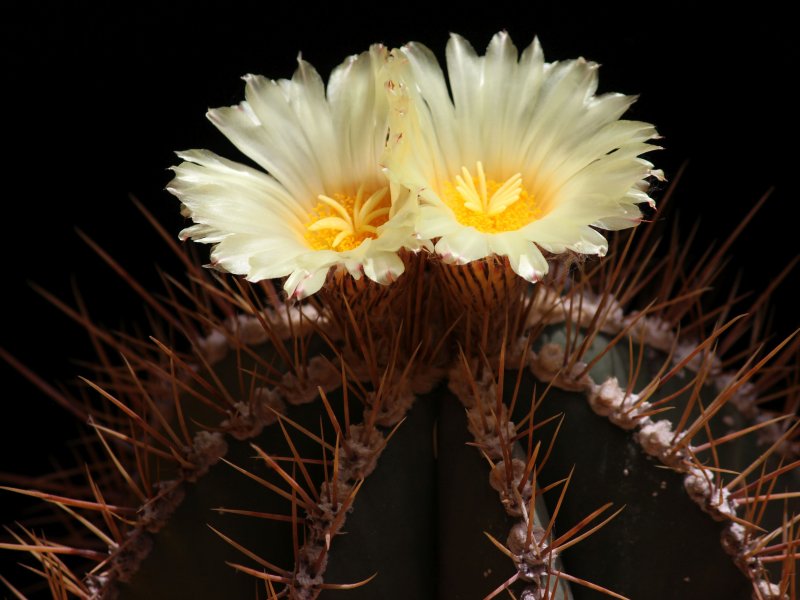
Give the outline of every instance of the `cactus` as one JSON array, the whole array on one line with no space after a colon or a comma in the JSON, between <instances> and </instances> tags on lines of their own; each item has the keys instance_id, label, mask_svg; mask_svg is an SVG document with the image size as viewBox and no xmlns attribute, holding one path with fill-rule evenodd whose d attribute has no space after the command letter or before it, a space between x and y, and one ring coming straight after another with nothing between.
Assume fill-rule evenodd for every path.
<instances>
[{"instance_id":1,"label":"cactus","mask_svg":"<svg viewBox=\"0 0 800 600\"><path fill-rule=\"evenodd\" d=\"M794 597L797 534L796 337L762 346L760 313L771 289L757 298L743 317L736 292L713 307L702 298L717 276L727 245L692 265L677 233L665 240L654 222L610 235L606 258L587 258L587 239L549 250L528 274L518 256L498 252L460 264L438 245L405 241L383 273L379 256L363 257L358 266L322 264L317 294L312 269L302 279L287 271L287 300L271 279L258 277L215 249L218 266L256 281L202 268L156 223L165 240L185 262L186 276L166 279L160 296L131 281L122 266L87 239L148 305L159 323L143 338L103 331L79 308L50 299L87 329L98 350L98 362L74 397L46 386L48 392L88 424L86 480L79 486L70 472L50 478L45 489L10 483L4 489L43 500L68 517L67 542L29 525L11 529L3 548L29 553L53 597L104 598L336 597L369 598L595 598L754 598L765 600ZM415 106L400 84L387 86L392 99L386 164L391 172L409 147L399 135ZM174 188L196 221L186 235L219 243L185 184L197 171L177 166ZM391 219L413 224L413 209L392 206ZM182 153L188 163L209 160L195 153Z\"/></svg>"}]
</instances>

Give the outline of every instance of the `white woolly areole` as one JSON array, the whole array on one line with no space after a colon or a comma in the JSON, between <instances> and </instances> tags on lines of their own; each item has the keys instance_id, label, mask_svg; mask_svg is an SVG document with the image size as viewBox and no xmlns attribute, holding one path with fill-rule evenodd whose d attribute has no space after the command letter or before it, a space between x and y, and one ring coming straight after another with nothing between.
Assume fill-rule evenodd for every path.
<instances>
[{"instance_id":1,"label":"white woolly areole","mask_svg":"<svg viewBox=\"0 0 800 600\"><path fill-rule=\"evenodd\" d=\"M592 384L588 393L588 398L590 406L597 415L608 417L611 422L624 429L629 430L639 427L640 421L637 417L640 410L646 410L649 405L645 403L633 409L639 399L638 395L634 394L627 395L625 390L621 388L616 377L609 377L601 385Z\"/></svg>"},{"instance_id":2,"label":"white woolly areole","mask_svg":"<svg viewBox=\"0 0 800 600\"><path fill-rule=\"evenodd\" d=\"M662 457L672 446L672 439L674 435L671 422L665 419L653 422L652 420L647 419L636 434L636 436L641 446L646 453L655 457Z\"/></svg>"},{"instance_id":3,"label":"white woolly areole","mask_svg":"<svg viewBox=\"0 0 800 600\"><path fill-rule=\"evenodd\" d=\"M726 488L717 488L714 484L714 473L709 470L692 467L684 478L684 486L689 496L707 512L717 519L721 519L725 516L736 516L736 512L730 501L731 494Z\"/></svg>"},{"instance_id":4,"label":"white woolly areole","mask_svg":"<svg viewBox=\"0 0 800 600\"><path fill-rule=\"evenodd\" d=\"M620 387L617 377L610 377L598 386L595 386L589 395L589 399L590 405L596 413L602 416L607 416L622 406L625 400L625 393Z\"/></svg>"},{"instance_id":5,"label":"white woolly areole","mask_svg":"<svg viewBox=\"0 0 800 600\"><path fill-rule=\"evenodd\" d=\"M756 583L760 595L763 600L788 600L788 595L782 593L779 585L762 580L761 580Z\"/></svg>"},{"instance_id":6,"label":"white woolly areole","mask_svg":"<svg viewBox=\"0 0 800 600\"><path fill-rule=\"evenodd\" d=\"M229 349L227 337L220 330L213 330L204 338L199 339L197 342L198 349L200 353L209 364L213 365L225 358Z\"/></svg>"},{"instance_id":7,"label":"white woolly areole","mask_svg":"<svg viewBox=\"0 0 800 600\"><path fill-rule=\"evenodd\" d=\"M229 350L237 348L240 344L255 345L267 342L271 336L267 333L284 340L294 335L299 335L308 331L311 327L321 324L323 317L312 304L299 304L279 311L265 309L256 315L240 313L227 318L222 325L222 330L214 329L205 337L196 342L201 353L209 364L213 365L225 358Z\"/></svg>"}]
</instances>

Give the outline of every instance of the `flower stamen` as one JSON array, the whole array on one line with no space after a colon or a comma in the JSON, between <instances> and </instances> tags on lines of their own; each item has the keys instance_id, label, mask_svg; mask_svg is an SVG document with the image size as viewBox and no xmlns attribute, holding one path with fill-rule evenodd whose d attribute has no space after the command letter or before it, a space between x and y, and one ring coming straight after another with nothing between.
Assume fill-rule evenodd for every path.
<instances>
[{"instance_id":1,"label":"flower stamen","mask_svg":"<svg viewBox=\"0 0 800 600\"><path fill-rule=\"evenodd\" d=\"M512 204L518 201L522 192L522 178L519 172L510 177L489 196L486 178L482 163L478 161L476 165L477 175L477 187L474 178L467 168L462 166L462 174L455 177L457 183L456 190L462 197L465 207L473 211L493 215L499 214Z\"/></svg>"},{"instance_id":2,"label":"flower stamen","mask_svg":"<svg viewBox=\"0 0 800 600\"><path fill-rule=\"evenodd\" d=\"M330 196L321 193L318 197L319 202L310 213L310 221L306 226L307 230L305 237L313 249L343 251L354 249L366 239L377 237L377 229L387 221L390 210L388 194L388 187L384 186L372 193L364 201L365 193L363 183L354 197L346 194L336 193Z\"/></svg>"},{"instance_id":3,"label":"flower stamen","mask_svg":"<svg viewBox=\"0 0 800 600\"><path fill-rule=\"evenodd\" d=\"M521 173L516 173L501 183L487 178L482 164L479 160L476 164L476 177L467 168L462 166L461 174L455 176L454 183L448 181L444 183L442 198L460 223L471 226L480 231L492 233L515 230L541 217L542 211L533 198L524 188Z\"/></svg>"}]
</instances>

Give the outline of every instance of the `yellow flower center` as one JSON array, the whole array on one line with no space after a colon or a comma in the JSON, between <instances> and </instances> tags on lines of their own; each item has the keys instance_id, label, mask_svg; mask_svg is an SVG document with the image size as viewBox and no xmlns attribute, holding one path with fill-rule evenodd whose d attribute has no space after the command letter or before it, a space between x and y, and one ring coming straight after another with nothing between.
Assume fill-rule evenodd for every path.
<instances>
[{"instance_id":1,"label":"yellow flower center","mask_svg":"<svg viewBox=\"0 0 800 600\"><path fill-rule=\"evenodd\" d=\"M341 193L335 193L332 197L322 194L318 196L319 203L310 211L305 238L313 249L343 251L351 250L359 246L365 239L377 237L377 228L387 222L390 209L390 199L387 187L382 187L370 194L367 198L362 184L355 197Z\"/></svg>"},{"instance_id":2,"label":"yellow flower center","mask_svg":"<svg viewBox=\"0 0 800 600\"><path fill-rule=\"evenodd\" d=\"M442 198L446 204L453 212L458 222L486 233L497 233L517 230L542 216L543 212L534 199L523 187L521 173L514 174L502 183L486 178L482 163L478 161L476 165L477 176L473 176L466 167L462 167L462 174L456 176L454 182L448 181L444 183Z\"/></svg>"}]
</instances>

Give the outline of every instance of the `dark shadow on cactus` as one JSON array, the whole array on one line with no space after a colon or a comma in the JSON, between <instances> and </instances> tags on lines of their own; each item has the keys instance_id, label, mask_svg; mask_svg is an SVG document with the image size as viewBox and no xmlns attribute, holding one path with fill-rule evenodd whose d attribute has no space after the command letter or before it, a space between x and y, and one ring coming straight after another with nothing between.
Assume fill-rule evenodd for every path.
<instances>
[{"instance_id":1,"label":"dark shadow on cactus","mask_svg":"<svg viewBox=\"0 0 800 600\"><path fill-rule=\"evenodd\" d=\"M448 392L440 389L427 397L420 398L381 456L379 467L367 480L359 492L355 511L349 516L344 533L333 541L325 580L334 583L360 582L376 572L377 577L365 586L341 592L325 591L320 597L364 599L438 598L469 599L488 595L509 568L509 561L484 537L483 530L501 539L509 525L492 489L486 483L487 467L475 449L466 445L469 440L462 406ZM277 514L288 514L291 504L226 465L218 463L199 483L188 486L186 497L165 528L154 535L153 549L130 584L121 587L121 600L145 600L156 597L187 598L253 597L256 581L225 566L225 562L241 563L243 556L202 525L204 520L265 560L290 569L294 562L290 526L245 517L212 514L215 507L244 508ZM273 473L252 467L253 451L247 443L231 443L227 459L278 485L280 481ZM270 428L254 442L274 456L287 455L289 449L275 428ZM310 429L319 423L319 406L306 405L289 409L287 417ZM314 443L295 444L307 456L320 450Z\"/></svg>"},{"instance_id":2,"label":"dark shadow on cactus","mask_svg":"<svg viewBox=\"0 0 800 600\"><path fill-rule=\"evenodd\" d=\"M713 521L690 500L683 488L683 478L645 455L630 434L594 414L583 395L551 389L536 416L542 419L564 412L565 416L553 452L541 472L543 481L553 481L566 476L574 465L575 471L558 518L558 523L569 525L577 522L601 502L613 502L615 506L625 506L624 510L601 530L566 551L563 557L566 570L572 574L604 586L633 599L666 600L701 600L716 598L749 600L752 587L719 544L723 525ZM608 598L599 593L573 585L575 600ZM549 442L552 428L546 425L533 438L545 444ZM532 394L532 376L527 378L521 395ZM523 406L515 415L520 420L528 410Z\"/></svg>"}]
</instances>

